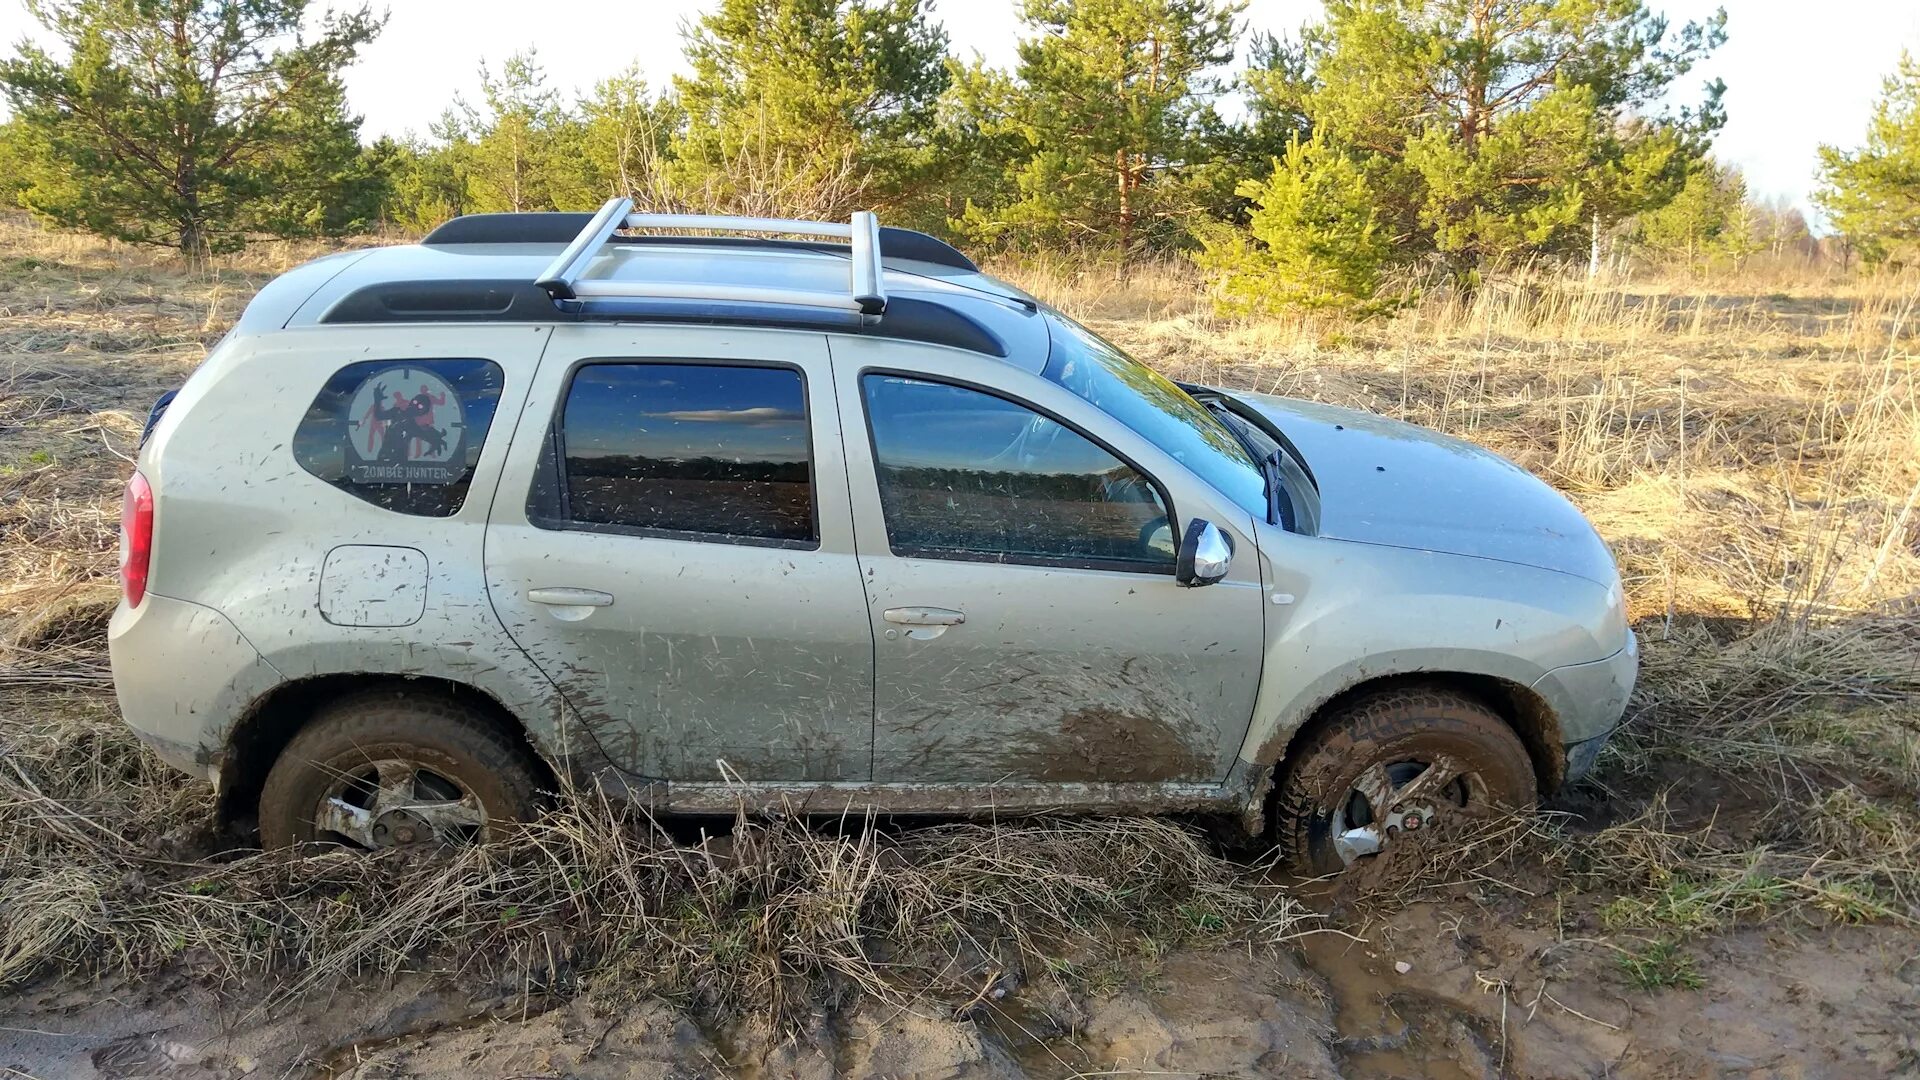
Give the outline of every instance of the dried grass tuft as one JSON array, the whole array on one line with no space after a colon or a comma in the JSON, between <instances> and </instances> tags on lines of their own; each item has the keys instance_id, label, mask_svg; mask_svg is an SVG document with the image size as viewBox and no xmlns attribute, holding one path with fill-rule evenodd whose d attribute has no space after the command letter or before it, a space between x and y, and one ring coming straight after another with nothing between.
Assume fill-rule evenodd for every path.
<instances>
[{"instance_id":1,"label":"dried grass tuft","mask_svg":"<svg viewBox=\"0 0 1920 1080\"><path fill-rule=\"evenodd\" d=\"M896 834L867 820L818 829L786 814L738 820L729 835L678 843L637 808L602 795L581 792L509 841L433 857L408 852L204 854L208 838L182 823L208 821L208 800L168 775L94 707L0 728L0 988L51 970L144 972L178 962L220 979L279 972L276 1001L340 983L440 965L495 979L512 968L526 984L561 993L594 983L623 994L664 996L722 1020L752 1014L780 1026L800 1025L817 1006L857 993L891 999L968 995L981 971L1046 973L1052 957L1124 958L1144 941L1279 944L1310 919L1289 896L1242 888L1247 871L1218 857L1196 830L1165 820L1037 820L933 826Z\"/></svg>"}]
</instances>

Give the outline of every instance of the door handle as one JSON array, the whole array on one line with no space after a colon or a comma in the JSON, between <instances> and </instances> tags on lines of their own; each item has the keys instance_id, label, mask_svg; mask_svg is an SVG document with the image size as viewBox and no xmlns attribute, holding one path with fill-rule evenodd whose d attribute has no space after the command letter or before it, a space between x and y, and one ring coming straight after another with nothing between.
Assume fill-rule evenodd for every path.
<instances>
[{"instance_id":1,"label":"door handle","mask_svg":"<svg viewBox=\"0 0 1920 1080\"><path fill-rule=\"evenodd\" d=\"M566 587L530 588L526 595L529 602L556 607L608 607L614 603L614 597L608 593L589 589Z\"/></svg>"},{"instance_id":2,"label":"door handle","mask_svg":"<svg viewBox=\"0 0 1920 1080\"><path fill-rule=\"evenodd\" d=\"M938 607L912 606L886 609L882 614L886 621L902 626L938 626L943 627L964 624L966 615L960 611Z\"/></svg>"}]
</instances>

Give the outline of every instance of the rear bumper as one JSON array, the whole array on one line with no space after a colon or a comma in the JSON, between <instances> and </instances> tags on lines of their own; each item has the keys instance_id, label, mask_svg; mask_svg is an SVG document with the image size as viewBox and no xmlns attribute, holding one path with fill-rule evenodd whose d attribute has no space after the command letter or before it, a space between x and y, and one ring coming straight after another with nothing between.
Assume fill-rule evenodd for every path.
<instances>
[{"instance_id":1,"label":"rear bumper","mask_svg":"<svg viewBox=\"0 0 1920 1080\"><path fill-rule=\"evenodd\" d=\"M1565 782L1571 783L1586 775L1623 716L1637 678L1639 649L1630 630L1624 647L1605 659L1553 669L1537 680L1532 689L1547 701L1559 721L1566 762Z\"/></svg>"},{"instance_id":2,"label":"rear bumper","mask_svg":"<svg viewBox=\"0 0 1920 1080\"><path fill-rule=\"evenodd\" d=\"M228 733L252 703L283 679L228 619L209 607L150 593L137 609L120 606L109 623L108 642L116 693L122 715L138 737L164 760L182 771L217 782Z\"/></svg>"}]
</instances>

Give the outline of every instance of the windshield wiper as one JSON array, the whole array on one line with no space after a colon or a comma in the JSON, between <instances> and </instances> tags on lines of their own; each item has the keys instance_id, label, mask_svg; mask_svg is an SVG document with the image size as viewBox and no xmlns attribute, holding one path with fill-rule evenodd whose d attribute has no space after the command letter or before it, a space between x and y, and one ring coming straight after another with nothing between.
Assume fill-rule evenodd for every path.
<instances>
[{"instance_id":1,"label":"windshield wiper","mask_svg":"<svg viewBox=\"0 0 1920 1080\"><path fill-rule=\"evenodd\" d=\"M1286 460L1286 450L1277 446L1272 452L1259 460L1260 470L1266 486L1267 506L1267 519L1270 524L1280 526L1290 531L1294 529L1292 500L1284 484L1282 468Z\"/></svg>"},{"instance_id":2,"label":"windshield wiper","mask_svg":"<svg viewBox=\"0 0 1920 1080\"><path fill-rule=\"evenodd\" d=\"M1286 460L1284 447L1278 446L1264 457L1234 421L1239 419L1236 413L1219 398L1210 394L1197 398L1205 408L1214 413L1218 421L1241 445L1260 472L1265 488L1268 523L1293 530L1293 516L1291 498L1286 490L1281 468Z\"/></svg>"}]
</instances>

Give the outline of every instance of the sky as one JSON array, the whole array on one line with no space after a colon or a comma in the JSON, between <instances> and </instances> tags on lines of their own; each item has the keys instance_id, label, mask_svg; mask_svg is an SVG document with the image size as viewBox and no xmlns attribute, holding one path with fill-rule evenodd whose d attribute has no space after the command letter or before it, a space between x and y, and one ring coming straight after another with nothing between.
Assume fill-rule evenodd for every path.
<instances>
[{"instance_id":1,"label":"sky","mask_svg":"<svg viewBox=\"0 0 1920 1080\"><path fill-rule=\"evenodd\" d=\"M1727 8L1729 42L1677 86L1676 100L1698 100L1700 83L1715 77L1726 80L1729 121L1717 139L1718 156L1741 167L1756 197L1785 197L1804 208L1815 184L1816 150L1821 143L1851 146L1861 141L1882 77L1891 72L1903 47L1920 54L1920 2L1898 0L1648 0L1677 24ZM568 0L542 7L519 0L374 0L391 12L386 30L347 74L350 103L364 117L367 137L424 130L457 92L477 100L479 62L497 63L515 51L535 47L555 86L576 91L635 63L656 86L687 70L680 54L679 25L714 5L715 0ZM948 28L953 50L964 57L977 52L992 64L1010 65L1019 33L1018 0L933 0L934 13ZM1245 19L1252 30L1290 33L1319 13L1319 0L1252 0ZM0 0L0 45L10 46L39 31L22 0Z\"/></svg>"}]
</instances>

